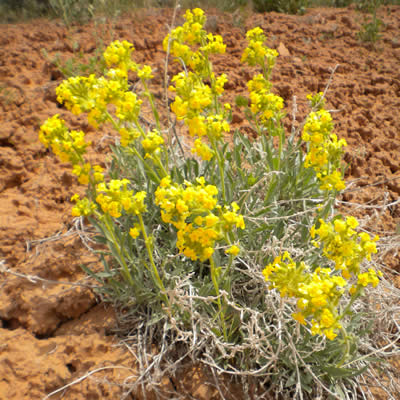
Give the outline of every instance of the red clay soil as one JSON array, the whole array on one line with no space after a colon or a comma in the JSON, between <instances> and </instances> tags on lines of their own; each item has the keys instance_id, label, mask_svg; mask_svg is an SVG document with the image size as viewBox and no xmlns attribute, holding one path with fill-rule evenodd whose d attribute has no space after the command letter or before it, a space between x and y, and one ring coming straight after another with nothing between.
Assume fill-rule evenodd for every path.
<instances>
[{"instance_id":1,"label":"red clay soil","mask_svg":"<svg viewBox=\"0 0 400 400\"><path fill-rule=\"evenodd\" d=\"M59 22L43 20L0 26L0 260L9 271L0 274L0 399L39 399L90 372L90 376L49 397L53 399L118 399L135 376L135 357L112 335L115 319L112 309L98 303L90 289L78 285L87 283L79 264L95 267L99 262L85 247L73 229L70 199L78 187L68 165L60 162L38 142L38 129L45 119L58 112L73 127L88 131L100 154L106 149L99 134L91 131L83 118L73 117L56 103L55 88L62 80L61 73L41 54L44 48L51 59L59 52L64 60L73 56L74 42L85 55L93 55L101 36L106 44L114 39L129 40L135 45L134 57L137 62L150 64L159 76L154 82L156 97L160 98L165 55L161 47L173 10L149 10L110 22L92 23L67 29ZM240 63L246 30L256 26L263 28L268 38L268 45L279 50L280 56L273 74L274 91L285 99L288 113L287 125L290 129L293 99L296 95L298 122L303 119L307 110L306 94L325 90L333 67L338 65L327 95L328 109L334 110L336 133L347 140L346 160L350 165L347 174L348 190L341 200L371 205L357 210L357 214L362 220L368 217L369 229L381 235L393 235L400 226L400 204L379 209L374 207L394 202L400 198L400 7L393 6L380 9L379 16L384 22L383 36L374 47L360 42L356 35L361 26L363 15L353 9L311 9L303 16L290 16L273 13L248 15L241 14L225 15L210 10L209 28L223 36L227 47L227 56L217 60L216 70L228 74L227 95L232 102L236 94L246 94L246 83L252 71ZM219 398L215 390L191 376L177 389L200 399ZM400 263L394 252L389 252L385 260L399 286ZM46 280L67 282L58 284L21 277L18 273L38 276ZM245 124L241 113L235 111L233 122L238 126Z\"/></svg>"}]
</instances>

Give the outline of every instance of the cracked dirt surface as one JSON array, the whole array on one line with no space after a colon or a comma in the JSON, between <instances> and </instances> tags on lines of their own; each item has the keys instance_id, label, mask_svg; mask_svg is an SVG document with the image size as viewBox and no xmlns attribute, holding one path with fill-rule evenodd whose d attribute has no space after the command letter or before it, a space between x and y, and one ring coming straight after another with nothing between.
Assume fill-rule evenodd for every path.
<instances>
[{"instance_id":1,"label":"cracked dirt surface","mask_svg":"<svg viewBox=\"0 0 400 400\"><path fill-rule=\"evenodd\" d=\"M50 399L118 399L135 375L135 358L113 335L115 316L112 309L97 302L80 267L81 263L96 269L99 261L85 248L73 227L69 199L79 189L67 165L60 162L38 142L38 130L41 122L58 112L71 127L86 130L98 153L91 156L100 159L106 147L83 119L74 117L57 104L54 89L62 80L61 74L43 55L43 48L51 59L58 52L64 60L81 50L84 55L93 55L101 37L105 44L114 39L129 40L135 45L134 61L150 64L157 73L152 87L160 102L163 92L161 87L165 56L161 46L173 11L157 9L124 16L111 22L91 23L66 29L59 21L37 20L28 23L0 25L0 224L0 261L5 260L4 266L13 272L0 274L0 399L39 399L90 372L96 371L86 378L53 395ZM349 188L342 200L372 206L356 210L357 217L370 217L371 230L379 234L394 234L400 225L400 204L378 209L373 206L393 203L400 198L400 30L400 7L393 6L380 9L379 15L385 23L381 40L373 47L359 42L356 36L362 21L362 15L352 8L338 9L310 9L303 17L277 14L227 15L211 10L210 28L222 35L227 46L227 56L216 61L216 71L228 74L227 97L233 103L235 95L246 94L246 82L250 77L251 70L241 65L240 58L245 45L245 31L256 26L263 28L268 38L267 44L281 52L272 77L275 92L284 98L288 113L286 126L290 129L293 99L296 95L297 121L302 121L307 110L306 94L324 90L334 67L338 64L327 95L328 109L334 110L335 132L348 141L345 160L349 163L347 178ZM203 399L218 398L215 390L203 383L200 372L183 381L177 389ZM400 259L389 252L384 262L395 272L400 272ZM248 130L240 112L234 111L233 124ZM22 277L18 274L35 275L47 280L65 282L57 284ZM393 276L400 288L399 275Z\"/></svg>"}]
</instances>

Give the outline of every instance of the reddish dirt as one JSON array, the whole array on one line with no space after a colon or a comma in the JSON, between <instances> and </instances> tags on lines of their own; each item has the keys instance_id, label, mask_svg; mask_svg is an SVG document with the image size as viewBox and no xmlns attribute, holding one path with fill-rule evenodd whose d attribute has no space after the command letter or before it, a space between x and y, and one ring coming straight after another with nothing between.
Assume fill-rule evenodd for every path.
<instances>
[{"instance_id":1,"label":"reddish dirt","mask_svg":"<svg viewBox=\"0 0 400 400\"><path fill-rule=\"evenodd\" d=\"M75 27L68 30L60 23L43 20L0 26L0 173L0 259L11 272L39 276L47 280L80 283L86 279L79 265L96 266L99 262L82 244L79 237L68 230L72 227L69 199L78 188L68 166L61 163L38 142L38 128L47 117L59 112L72 127L89 130L84 118L74 118L64 109L57 106L54 89L63 80L57 69L42 56L42 48L52 57L59 52L64 59L73 56L73 42L79 43L79 48L87 55L93 54L100 36L106 44L113 39L125 39L135 44L135 61L150 64L159 75L154 84L158 98L162 95L161 84L164 66L162 43L172 16L172 10L150 10L109 22ZM362 15L353 9L311 9L303 16L290 16L273 13L253 15L240 14L224 15L211 10L209 28L221 34L226 42L228 56L217 60L216 70L228 74L227 95L233 102L234 95L247 93L245 83L250 77L251 70L240 65L246 29L259 26L265 30L269 46L278 49L281 54L273 74L274 91L284 98L291 116L294 94L297 99L297 120L302 120L307 109L305 97L308 93L324 90L333 68L339 64L327 95L329 109L339 110L334 115L337 134L348 141L346 160L351 164L346 177L351 189L342 199L374 206L396 201L400 195L400 121L398 113L400 109L400 7L391 6L380 10L379 15L385 23L383 36L375 47L358 42L356 35L362 24ZM97 303L95 296L86 287L29 280L8 272L0 274L0 399L39 399L91 371L106 367L49 398L54 399L118 399L123 392L122 384L132 381L135 375L135 360L132 354L118 344L118 339L111 333L116 321L112 309ZM376 208L358 209L357 214L361 219L370 216L369 228L380 234L393 234L400 225L400 206L395 205L378 212ZM199 378L183 382L181 391L191 393L194 398L218 398L215 391ZM394 272L400 272L400 262L392 252L384 259ZM238 126L243 125L243 116L235 111L233 121ZM99 135L89 132L90 139L98 143ZM56 235L58 240L41 240Z\"/></svg>"}]
</instances>

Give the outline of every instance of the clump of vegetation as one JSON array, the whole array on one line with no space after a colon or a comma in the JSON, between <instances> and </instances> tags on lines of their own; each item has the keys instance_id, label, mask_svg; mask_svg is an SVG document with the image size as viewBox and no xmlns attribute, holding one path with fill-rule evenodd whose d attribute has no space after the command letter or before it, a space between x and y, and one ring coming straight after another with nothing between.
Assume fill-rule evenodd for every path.
<instances>
[{"instance_id":1,"label":"clump of vegetation","mask_svg":"<svg viewBox=\"0 0 400 400\"><path fill-rule=\"evenodd\" d=\"M45 49L42 49L42 54L45 59L52 64L62 73L63 77L67 78L75 76L88 76L91 74L98 76L105 73L106 65L102 52L105 50L101 40L98 39L98 45L95 50L93 55L87 58L82 50L79 50L79 43L75 42L72 47L75 54L64 61L58 52L53 58L49 56Z\"/></svg>"},{"instance_id":2,"label":"clump of vegetation","mask_svg":"<svg viewBox=\"0 0 400 400\"><path fill-rule=\"evenodd\" d=\"M215 74L211 60L214 55L224 54L226 47L221 36L205 32L206 17L201 9L186 10L184 24L172 30L163 42L164 48L183 69L172 78L169 90L175 95L170 110L182 124L177 126L191 138L191 150L186 152L183 136L158 108L149 87L153 72L150 66L138 64L132 60L133 45L126 41L115 41L103 52L107 68L103 75L75 76L64 81L56 90L58 101L75 115L86 115L89 124L100 131L106 124L116 131L115 143L111 148L112 162L92 165L87 156L88 142L83 131L70 131L58 114L50 118L41 127L39 139L63 161L72 164L72 172L86 189L86 196L73 195L72 216L90 222L98 234L93 238L101 247L97 250L103 265L102 270L83 269L98 282L97 293L123 310L130 332L136 332L138 355L147 361L153 345L163 343L152 365L143 372L142 381L153 382L155 369L159 377L177 367L178 359L170 366L174 355L183 353L220 373L240 377L245 385L254 377L259 377L258 391L277 390L286 398L314 398L325 393L336 397L360 389L358 378L369 368L369 353L379 356L379 342L371 336L378 311L368 298L376 298L382 276L371 260L378 251L378 236L372 237L352 215L342 216L335 208L335 198L345 187L342 157L346 141L335 136L332 118L324 106L324 93L309 94L310 111L300 131L285 132L283 121L285 116L283 99L274 93L270 78L278 53L264 45L266 38L259 27L246 32L248 42L241 61L257 69L248 84L249 96L237 99L258 137L254 140L235 129L230 143L224 139L231 131L232 104L221 101L228 76ZM144 103L153 114L152 122L139 117ZM139 82L134 93L128 82L128 74L136 74Z\"/></svg>"},{"instance_id":3,"label":"clump of vegetation","mask_svg":"<svg viewBox=\"0 0 400 400\"><path fill-rule=\"evenodd\" d=\"M255 11L260 12L268 12L273 11L290 14L304 14L310 1L306 0L253 0L253 6Z\"/></svg>"},{"instance_id":4,"label":"clump of vegetation","mask_svg":"<svg viewBox=\"0 0 400 400\"><path fill-rule=\"evenodd\" d=\"M369 16L364 17L364 22L360 30L357 35L360 40L364 42L376 43L381 37L380 32L383 25L383 21L377 17L377 12L379 8L382 4L382 0L364 0L357 3L358 9L369 14Z\"/></svg>"}]
</instances>

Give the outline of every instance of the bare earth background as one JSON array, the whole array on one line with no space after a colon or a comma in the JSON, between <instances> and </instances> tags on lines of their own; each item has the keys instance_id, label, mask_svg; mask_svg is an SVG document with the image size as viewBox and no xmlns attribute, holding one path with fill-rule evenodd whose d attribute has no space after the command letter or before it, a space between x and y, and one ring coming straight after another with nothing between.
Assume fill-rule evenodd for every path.
<instances>
[{"instance_id":1,"label":"bare earth background","mask_svg":"<svg viewBox=\"0 0 400 400\"><path fill-rule=\"evenodd\" d=\"M55 399L119 399L123 391L121 385L135 380L135 357L113 334L115 317L112 309L98 303L90 288L28 280L17 274L36 275L48 280L88 284L79 264L95 268L100 263L84 246L74 228L69 199L79 189L67 164L62 164L38 142L38 128L46 119L58 112L75 129L86 130L98 153L91 156L99 159L106 149L104 136L111 132L93 133L83 118L73 117L56 103L55 89L62 79L60 73L41 53L44 48L51 58L59 52L64 60L73 55L74 42L87 55L93 54L101 37L107 45L112 39L129 40L135 45L134 60L157 69L153 87L157 98L162 101L162 82L165 56L161 46L172 16L172 10L153 9L124 16L113 22L92 23L67 29L59 22L44 20L0 26L0 120L0 259L11 272L0 274L0 399L38 399L92 371L102 369L50 398ZM352 207L352 212L362 219L368 219L369 228L380 235L394 235L400 226L400 204L381 208L374 207L395 202L400 197L400 6L381 7L379 14L385 25L382 39L373 47L360 43L355 36L362 24L362 15L353 9L311 9L303 16L291 16L273 13L253 15L224 14L211 10L209 28L222 35L227 46L227 56L216 60L216 71L228 74L227 96L232 102L236 94L246 94L246 84L251 71L240 64L241 53L245 46L245 31L256 26L263 28L268 38L268 46L278 49L280 55L273 74L274 91L285 99L288 113L287 126L290 130L294 95L297 100L297 120L302 121L306 111L306 93L324 90L334 67L339 64L327 94L328 108L332 110L337 134L348 141L345 160L350 164L347 174L348 190L340 199L349 202L366 204L371 207ZM203 399L219 398L214 389L206 384L201 373L192 371L175 380L175 387L190 398ZM383 259L396 285L400 289L400 261L395 252L388 252ZM233 123L250 132L240 112L234 112ZM58 240L41 240L56 235ZM172 390L171 382L164 382ZM138 394L129 398L143 398Z\"/></svg>"}]
</instances>

